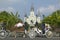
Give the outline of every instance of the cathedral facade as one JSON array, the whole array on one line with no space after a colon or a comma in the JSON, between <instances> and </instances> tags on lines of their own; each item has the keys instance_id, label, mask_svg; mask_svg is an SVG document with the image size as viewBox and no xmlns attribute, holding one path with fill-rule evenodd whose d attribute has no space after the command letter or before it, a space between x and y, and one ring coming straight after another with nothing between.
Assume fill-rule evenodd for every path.
<instances>
[{"instance_id":1,"label":"cathedral facade","mask_svg":"<svg viewBox=\"0 0 60 40\"><path fill-rule=\"evenodd\" d=\"M31 5L30 14L27 18L25 15L24 20L24 21L28 23L30 26L33 26L37 23L35 22L40 23L41 23L40 17L39 16L34 14L34 7L32 6Z\"/></svg>"}]
</instances>

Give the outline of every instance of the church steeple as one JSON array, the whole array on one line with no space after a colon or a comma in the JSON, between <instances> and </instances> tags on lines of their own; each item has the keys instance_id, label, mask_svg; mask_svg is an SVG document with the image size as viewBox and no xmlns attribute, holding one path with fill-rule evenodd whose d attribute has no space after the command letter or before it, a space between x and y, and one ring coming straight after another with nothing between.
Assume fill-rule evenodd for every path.
<instances>
[{"instance_id":1,"label":"church steeple","mask_svg":"<svg viewBox=\"0 0 60 40\"><path fill-rule=\"evenodd\" d=\"M30 14L32 16L34 16L34 5L33 4L31 5Z\"/></svg>"},{"instance_id":2,"label":"church steeple","mask_svg":"<svg viewBox=\"0 0 60 40\"><path fill-rule=\"evenodd\" d=\"M31 8L30 12L31 11L34 11L34 7L32 3Z\"/></svg>"}]
</instances>

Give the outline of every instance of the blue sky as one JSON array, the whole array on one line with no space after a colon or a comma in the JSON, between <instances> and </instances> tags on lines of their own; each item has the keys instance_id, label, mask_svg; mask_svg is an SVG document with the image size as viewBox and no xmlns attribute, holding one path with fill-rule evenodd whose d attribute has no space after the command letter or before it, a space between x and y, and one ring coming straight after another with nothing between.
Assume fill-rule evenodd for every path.
<instances>
[{"instance_id":1,"label":"blue sky","mask_svg":"<svg viewBox=\"0 0 60 40\"><path fill-rule=\"evenodd\" d=\"M15 13L16 12L18 11L20 15L21 19L23 19L25 10L28 16L30 14L30 10L32 3L34 6L34 10L36 11L34 11L36 15L38 12L39 11L41 15L43 14L47 16L48 15L49 15L53 12L59 9L60 9L60 0L0 0L0 11L4 11L5 10L9 12L11 12L11 11Z\"/></svg>"}]
</instances>

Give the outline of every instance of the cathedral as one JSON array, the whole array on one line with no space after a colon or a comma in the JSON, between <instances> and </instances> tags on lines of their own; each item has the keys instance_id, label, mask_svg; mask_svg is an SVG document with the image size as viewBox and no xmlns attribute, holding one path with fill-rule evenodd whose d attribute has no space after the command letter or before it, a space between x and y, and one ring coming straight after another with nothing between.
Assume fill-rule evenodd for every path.
<instances>
[{"instance_id":1,"label":"cathedral","mask_svg":"<svg viewBox=\"0 0 60 40\"><path fill-rule=\"evenodd\" d=\"M32 4L30 11L30 15L29 16L25 15L24 20L24 22L26 22L31 26L33 26L37 23L35 22L40 23L41 23L40 16L37 16L40 14L36 15L34 13L34 8Z\"/></svg>"}]
</instances>

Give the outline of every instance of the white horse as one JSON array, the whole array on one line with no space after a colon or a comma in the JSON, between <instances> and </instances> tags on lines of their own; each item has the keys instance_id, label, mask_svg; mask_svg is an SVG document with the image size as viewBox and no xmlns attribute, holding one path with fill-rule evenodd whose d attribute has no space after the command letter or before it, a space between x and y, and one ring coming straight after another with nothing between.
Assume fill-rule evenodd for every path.
<instances>
[{"instance_id":1,"label":"white horse","mask_svg":"<svg viewBox=\"0 0 60 40\"><path fill-rule=\"evenodd\" d=\"M36 34L39 34L41 33L42 35L42 30L40 30L36 27L33 28L28 31L25 30L25 34L27 34L30 38L34 38L38 35Z\"/></svg>"},{"instance_id":2,"label":"white horse","mask_svg":"<svg viewBox=\"0 0 60 40\"><path fill-rule=\"evenodd\" d=\"M39 34L42 34L42 30L41 30L36 27L32 28L32 30L33 30Z\"/></svg>"}]
</instances>

